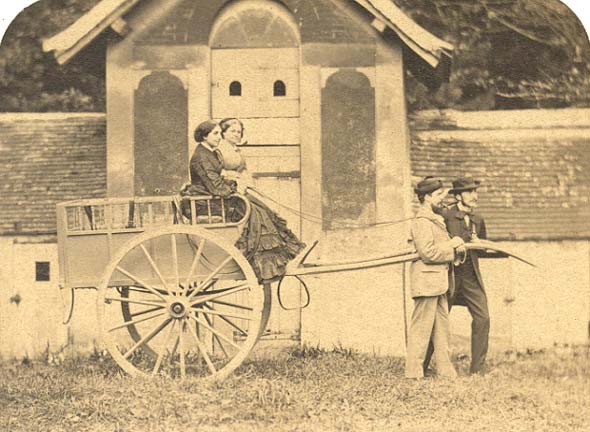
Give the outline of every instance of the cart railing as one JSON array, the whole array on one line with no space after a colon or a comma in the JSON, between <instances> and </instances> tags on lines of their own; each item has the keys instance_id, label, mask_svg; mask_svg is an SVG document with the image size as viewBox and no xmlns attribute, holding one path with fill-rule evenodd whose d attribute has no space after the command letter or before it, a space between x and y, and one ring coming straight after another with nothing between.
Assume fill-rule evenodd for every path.
<instances>
[{"instance_id":1,"label":"cart railing","mask_svg":"<svg viewBox=\"0 0 590 432\"><path fill-rule=\"evenodd\" d=\"M171 196L85 199L59 203L57 209L58 254L60 273L59 284L61 288L87 288L96 287L104 269L116 251L129 240L143 232L177 224L197 225L209 230L217 230L221 236L231 241L237 240L250 214L250 203L243 195L235 194L225 198L204 195L183 197Z\"/></svg>"},{"instance_id":2,"label":"cart railing","mask_svg":"<svg viewBox=\"0 0 590 432\"><path fill-rule=\"evenodd\" d=\"M65 202L57 205L58 219L62 219L62 228L67 235L78 235L123 232L140 232L149 227L185 223L196 225L207 225L218 228L239 226L248 219L250 211L250 204L246 198L237 194L224 198L205 195L185 197L173 196L86 199Z\"/></svg>"}]
</instances>

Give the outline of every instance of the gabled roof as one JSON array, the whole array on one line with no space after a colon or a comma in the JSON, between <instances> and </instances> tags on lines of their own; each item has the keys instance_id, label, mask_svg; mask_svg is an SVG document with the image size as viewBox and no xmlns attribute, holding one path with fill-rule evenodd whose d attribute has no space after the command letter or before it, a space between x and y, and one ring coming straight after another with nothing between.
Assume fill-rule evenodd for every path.
<instances>
[{"instance_id":1,"label":"gabled roof","mask_svg":"<svg viewBox=\"0 0 590 432\"><path fill-rule=\"evenodd\" d=\"M56 230L56 216L55 203L83 198L94 198L106 196L106 122L104 114L52 113L13 113L0 115L0 195L2 203L0 207L0 235L33 234L53 234Z\"/></svg>"},{"instance_id":2,"label":"gabled roof","mask_svg":"<svg viewBox=\"0 0 590 432\"><path fill-rule=\"evenodd\" d=\"M43 41L43 48L45 52L54 51L57 61L61 64L65 63L130 10L141 0L102 0L88 12L63 31ZM390 0L353 0L371 13L379 21L396 33L409 48L433 68L437 67L440 61L449 56L453 46L431 34L417 24L407 16Z\"/></svg>"}]
</instances>

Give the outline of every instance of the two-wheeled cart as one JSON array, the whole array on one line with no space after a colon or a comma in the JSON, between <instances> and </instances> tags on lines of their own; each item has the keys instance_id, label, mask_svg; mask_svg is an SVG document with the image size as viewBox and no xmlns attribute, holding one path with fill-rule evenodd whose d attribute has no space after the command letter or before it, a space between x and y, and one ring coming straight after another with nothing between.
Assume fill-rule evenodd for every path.
<instances>
[{"instance_id":1,"label":"two-wheeled cart","mask_svg":"<svg viewBox=\"0 0 590 432\"><path fill-rule=\"evenodd\" d=\"M99 329L102 341L116 362L131 375L156 375L161 373L183 377L188 374L209 379L223 379L241 364L253 348L265 329L271 309L270 285L260 285L248 261L234 245L249 218L250 204L244 196L234 195L228 198L201 196L180 199L176 196L91 199L62 203L57 205L60 284L61 289L96 288ZM387 257L322 265L304 265L305 253L288 270L287 275L296 276L358 269L411 261L418 257L408 250Z\"/></svg>"}]
</instances>

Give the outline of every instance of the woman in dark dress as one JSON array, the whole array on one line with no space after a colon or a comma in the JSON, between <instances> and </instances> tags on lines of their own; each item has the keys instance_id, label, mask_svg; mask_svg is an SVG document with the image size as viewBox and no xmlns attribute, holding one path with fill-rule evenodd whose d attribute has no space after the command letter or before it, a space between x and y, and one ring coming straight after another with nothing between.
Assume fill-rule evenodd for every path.
<instances>
[{"instance_id":1,"label":"woman in dark dress","mask_svg":"<svg viewBox=\"0 0 590 432\"><path fill-rule=\"evenodd\" d=\"M269 282L282 276L289 261L302 251L305 246L292 232L287 226L285 220L270 209L261 201L250 194L245 193L251 205L251 214L241 236L236 243L236 247L244 254L252 266L260 282ZM216 122L210 120L200 124L195 131L194 137L198 144L190 162L190 169L192 194L207 194L226 197L236 192L236 182L222 177L222 170L224 169L223 158L217 148L221 137L221 129Z\"/></svg>"}]
</instances>

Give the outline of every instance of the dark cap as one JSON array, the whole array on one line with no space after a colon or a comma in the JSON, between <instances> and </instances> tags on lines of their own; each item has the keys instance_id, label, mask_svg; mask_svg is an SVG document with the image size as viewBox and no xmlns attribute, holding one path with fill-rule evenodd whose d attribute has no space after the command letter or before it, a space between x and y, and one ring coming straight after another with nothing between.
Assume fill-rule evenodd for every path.
<instances>
[{"instance_id":1,"label":"dark cap","mask_svg":"<svg viewBox=\"0 0 590 432\"><path fill-rule=\"evenodd\" d=\"M414 189L414 192L419 195L424 195L429 194L439 189L443 188L443 183L440 179L432 177L426 177L418 183Z\"/></svg>"},{"instance_id":2,"label":"dark cap","mask_svg":"<svg viewBox=\"0 0 590 432\"><path fill-rule=\"evenodd\" d=\"M451 194L458 194L462 192L473 190L477 189L480 186L481 182L470 177L462 177L455 179L452 183L452 188L450 191Z\"/></svg>"}]
</instances>

